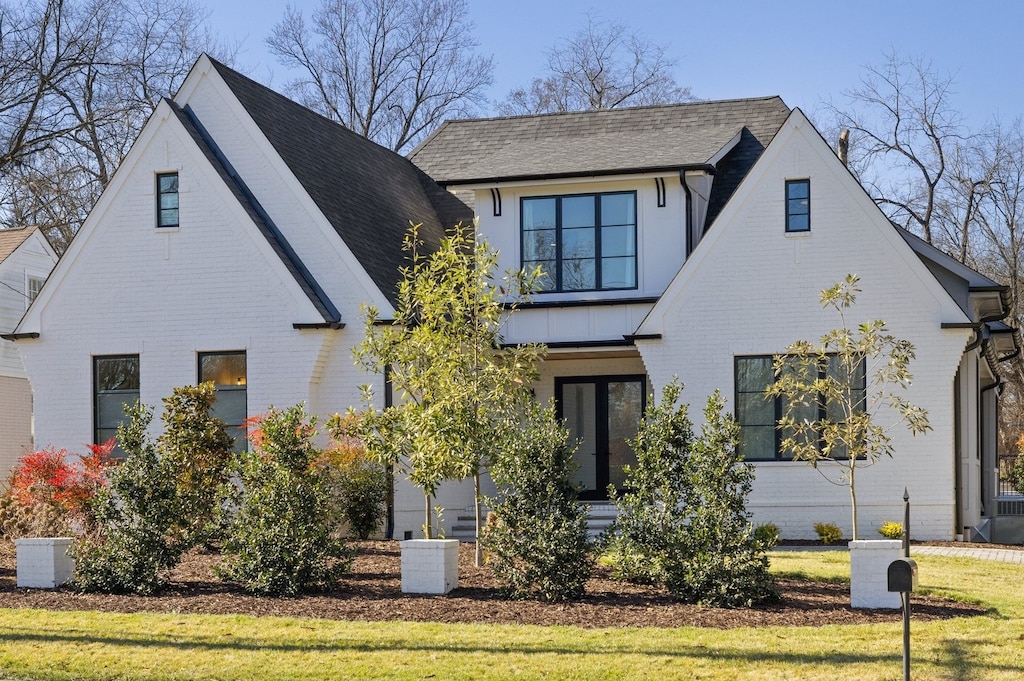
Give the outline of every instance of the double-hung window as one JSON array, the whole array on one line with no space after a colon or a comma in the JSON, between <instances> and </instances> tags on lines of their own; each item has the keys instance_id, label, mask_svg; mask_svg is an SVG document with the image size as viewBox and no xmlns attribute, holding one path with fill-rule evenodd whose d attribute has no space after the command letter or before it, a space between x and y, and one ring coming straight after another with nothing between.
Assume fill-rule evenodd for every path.
<instances>
[{"instance_id":1,"label":"double-hung window","mask_svg":"<svg viewBox=\"0 0 1024 681\"><path fill-rule=\"evenodd\" d=\"M94 406L94 440L98 445L115 436L118 425L128 420L124 412L125 406L133 406L140 398L140 360L138 354L132 355L98 356L93 357ZM124 452L118 448L114 454L123 456Z\"/></svg>"},{"instance_id":2,"label":"double-hung window","mask_svg":"<svg viewBox=\"0 0 1024 681\"><path fill-rule=\"evenodd\" d=\"M26 306L30 305L37 297L44 283L44 278L28 275L26 281Z\"/></svg>"},{"instance_id":3,"label":"double-hung window","mask_svg":"<svg viewBox=\"0 0 1024 681\"><path fill-rule=\"evenodd\" d=\"M776 379L773 355L735 357L736 418L740 429L740 452L746 460L756 461L790 460L792 456L781 448L782 441L791 434L777 427L778 420L788 412L795 420L816 423L826 420L835 422L844 418L840 405L831 403L822 396L805 404L793 404L791 409L784 396L770 397L766 393ZM830 355L826 361L821 362L817 369L819 378L835 379L842 385L849 385L851 402L862 412L865 407L866 387L865 363L862 359L848 376L838 356ZM844 458L844 452L833 451L830 458Z\"/></svg>"},{"instance_id":4,"label":"double-hung window","mask_svg":"<svg viewBox=\"0 0 1024 681\"><path fill-rule=\"evenodd\" d=\"M212 409L212 415L221 419L227 427L227 431L234 439L233 451L239 452L247 450L247 441L244 427L247 414L247 364L245 351L199 353L198 382L212 382L215 388L216 400Z\"/></svg>"},{"instance_id":5,"label":"double-hung window","mask_svg":"<svg viewBox=\"0 0 1024 681\"><path fill-rule=\"evenodd\" d=\"M179 226L179 186L178 173L161 173L156 175L157 185L157 226L162 228Z\"/></svg>"},{"instance_id":6,"label":"double-hung window","mask_svg":"<svg viewBox=\"0 0 1024 681\"><path fill-rule=\"evenodd\" d=\"M615 192L609 193L523 198L521 202L521 251L523 268L527 270L540 266L544 273L539 283L540 290L547 292L635 289L637 285L637 247L636 192Z\"/></svg>"}]
</instances>

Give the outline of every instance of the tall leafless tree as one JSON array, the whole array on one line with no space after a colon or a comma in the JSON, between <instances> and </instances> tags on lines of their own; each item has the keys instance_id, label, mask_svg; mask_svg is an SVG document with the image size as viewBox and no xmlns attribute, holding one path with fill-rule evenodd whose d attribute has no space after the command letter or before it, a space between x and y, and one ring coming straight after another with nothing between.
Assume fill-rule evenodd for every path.
<instances>
[{"instance_id":1,"label":"tall leafless tree","mask_svg":"<svg viewBox=\"0 0 1024 681\"><path fill-rule=\"evenodd\" d=\"M676 62L668 56L666 48L651 42L621 23L603 21L588 14L586 26L570 37L559 42L548 52L548 74L542 78L535 78L529 86L515 89L497 106L501 115L515 115L560 112L673 103L694 100L690 90L679 86L672 75Z\"/></svg>"},{"instance_id":2,"label":"tall leafless tree","mask_svg":"<svg viewBox=\"0 0 1024 681\"><path fill-rule=\"evenodd\" d=\"M850 166L875 200L894 221L921 235L929 243L933 242L938 208L950 168L951 158L957 146L968 138L962 118L952 101L953 77L938 74L931 63L921 58L907 58L893 51L881 67L868 67L860 86L844 92L845 104L828 104L825 109L835 117L837 127L851 129Z\"/></svg>"},{"instance_id":3,"label":"tall leafless tree","mask_svg":"<svg viewBox=\"0 0 1024 681\"><path fill-rule=\"evenodd\" d=\"M202 50L231 60L231 49L218 46L204 24L209 13L194 0L31 0L25 4L0 0L0 222L9 225L35 224L43 228L59 250L65 248L127 152L160 98L173 94Z\"/></svg>"},{"instance_id":4,"label":"tall leafless tree","mask_svg":"<svg viewBox=\"0 0 1024 681\"><path fill-rule=\"evenodd\" d=\"M300 70L304 75L289 85L288 92L302 103L358 133L396 151L407 151L445 118L472 115L485 100L485 89L492 83L493 59L476 54L472 23L468 20L465 0L322 0L309 26L301 12L290 6L266 42L284 66Z\"/></svg>"}]
</instances>

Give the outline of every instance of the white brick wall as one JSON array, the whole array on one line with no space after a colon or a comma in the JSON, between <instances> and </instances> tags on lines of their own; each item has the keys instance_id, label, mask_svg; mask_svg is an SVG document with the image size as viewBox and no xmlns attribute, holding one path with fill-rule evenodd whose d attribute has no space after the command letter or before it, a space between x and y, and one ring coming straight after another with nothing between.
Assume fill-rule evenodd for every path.
<instances>
[{"instance_id":1,"label":"white brick wall","mask_svg":"<svg viewBox=\"0 0 1024 681\"><path fill-rule=\"evenodd\" d=\"M656 389L677 373L686 384L683 399L695 405L690 413L699 420L699 407L713 390L720 389L732 408L735 356L777 353L797 339L815 340L840 323L836 312L821 310L818 293L850 273L859 274L863 290L847 319L852 323L875 319L887 320L891 332L916 344L917 358L911 366L915 379L906 397L929 411L933 432L913 438L901 427L891 431L896 454L857 474L861 536L870 537L881 522L901 518L903 489L908 488L913 502L915 538L950 539L954 533L952 382L970 331L940 329L941 323L967 320L837 160L814 129L797 113L798 119L783 128L642 327L640 333L663 333L663 340L637 342ZM834 522L849 536L851 527L848 488L829 484L819 472L802 463L756 463L757 477L749 505L757 522L775 522L786 538L814 538L814 522ZM811 232L802 234L784 233L784 180L811 178ZM879 411L880 422L891 423L892 415Z\"/></svg>"},{"instance_id":2,"label":"white brick wall","mask_svg":"<svg viewBox=\"0 0 1024 681\"><path fill-rule=\"evenodd\" d=\"M368 378L352 365L350 348L362 335L356 299L335 300L349 326L340 331L294 330L291 323L317 321L315 309L178 122L161 107L59 267L38 320L41 338L19 342L36 394L36 445L65 447L76 452L93 440L93 398L92 355L138 353L141 367L141 401L157 408L153 431L158 432L161 401L176 386L197 382L197 352L245 350L248 358L247 395L249 415L259 414L271 406L286 407L304 400L312 413L328 414L358 403L358 384ZM180 179L180 228L155 229L154 172L177 169Z\"/></svg>"}]
</instances>

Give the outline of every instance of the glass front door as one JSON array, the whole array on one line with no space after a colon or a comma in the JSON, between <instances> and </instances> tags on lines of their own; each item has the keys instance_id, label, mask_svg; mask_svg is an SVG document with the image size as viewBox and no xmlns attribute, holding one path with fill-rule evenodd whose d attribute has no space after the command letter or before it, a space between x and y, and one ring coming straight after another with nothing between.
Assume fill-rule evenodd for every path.
<instances>
[{"instance_id":1,"label":"glass front door","mask_svg":"<svg viewBox=\"0 0 1024 681\"><path fill-rule=\"evenodd\" d=\"M569 377L556 379L556 397L558 413L570 429L570 441L579 443L574 459L577 465L575 480L581 491L580 498L587 500L607 500L609 484L620 490L625 480L623 466L636 464L636 457L627 442L635 436L645 408L645 378L641 376L606 376L602 377Z\"/></svg>"}]
</instances>

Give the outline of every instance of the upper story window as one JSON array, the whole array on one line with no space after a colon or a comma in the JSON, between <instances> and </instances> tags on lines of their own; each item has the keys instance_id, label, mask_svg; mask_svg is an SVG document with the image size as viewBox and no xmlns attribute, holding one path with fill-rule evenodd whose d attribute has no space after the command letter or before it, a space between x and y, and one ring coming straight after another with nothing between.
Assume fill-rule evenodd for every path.
<instances>
[{"instance_id":1,"label":"upper story window","mask_svg":"<svg viewBox=\"0 0 1024 681\"><path fill-rule=\"evenodd\" d=\"M767 396L766 392L775 381L774 357L770 355L735 357L736 416L740 433L739 446L740 452L746 460L763 461L788 460L793 457L781 447L782 440L794 434L777 428L777 423L789 407L784 398ZM836 379L843 385L848 384L853 403L858 404L860 413L865 409L866 391L866 365L863 358L851 372L844 369L838 357L833 355L817 367L819 379ZM790 413L797 421L818 422L825 420L840 420L844 418L841 407L820 396L816 402L808 404L793 404ZM833 451L832 458L844 458L842 452Z\"/></svg>"},{"instance_id":2,"label":"upper story window","mask_svg":"<svg viewBox=\"0 0 1024 681\"><path fill-rule=\"evenodd\" d=\"M809 179L786 181L785 189L786 193L786 232L805 232L810 231L810 194L809 189L810 183Z\"/></svg>"},{"instance_id":3,"label":"upper story window","mask_svg":"<svg viewBox=\"0 0 1024 681\"><path fill-rule=\"evenodd\" d=\"M232 352L199 353L198 382L214 382L216 399L212 409L213 415L225 422L228 434L234 438L233 450L238 452L247 450L247 441L244 429L244 423L247 417L247 363L245 351L230 351Z\"/></svg>"},{"instance_id":4,"label":"upper story window","mask_svg":"<svg viewBox=\"0 0 1024 681\"><path fill-rule=\"evenodd\" d=\"M609 193L523 198L521 202L521 224L522 266L528 270L539 265L545 273L539 284L542 291L551 292L632 289L637 287L636 192Z\"/></svg>"},{"instance_id":5,"label":"upper story window","mask_svg":"<svg viewBox=\"0 0 1024 681\"><path fill-rule=\"evenodd\" d=\"M37 297L44 283L44 278L28 275L26 282L26 291L27 305L30 305Z\"/></svg>"},{"instance_id":6,"label":"upper story window","mask_svg":"<svg viewBox=\"0 0 1024 681\"><path fill-rule=\"evenodd\" d=\"M179 227L179 186L178 173L174 173L163 173L157 174L157 227Z\"/></svg>"},{"instance_id":7,"label":"upper story window","mask_svg":"<svg viewBox=\"0 0 1024 681\"><path fill-rule=\"evenodd\" d=\"M97 356L93 357L94 401L94 442L100 444L116 435L118 424L127 423L128 419L124 412L125 406L133 406L140 398L140 361L138 353L133 355ZM124 456L125 452L118 446L114 451L115 456Z\"/></svg>"}]
</instances>

